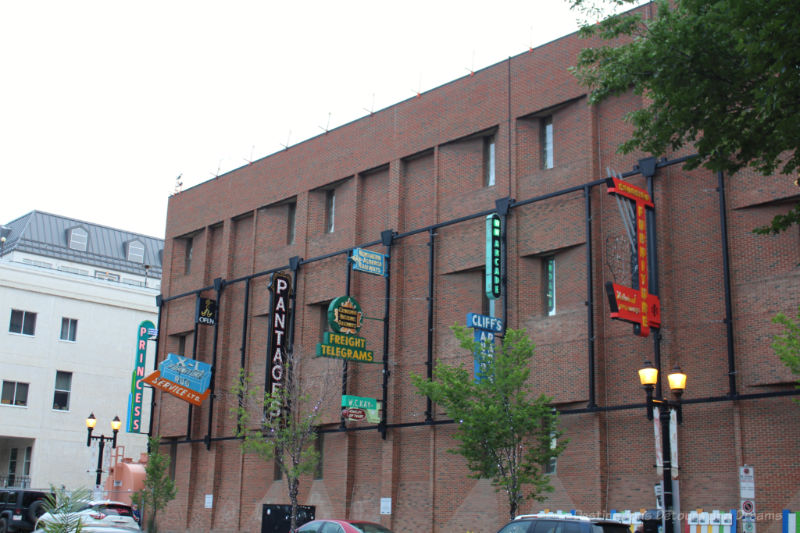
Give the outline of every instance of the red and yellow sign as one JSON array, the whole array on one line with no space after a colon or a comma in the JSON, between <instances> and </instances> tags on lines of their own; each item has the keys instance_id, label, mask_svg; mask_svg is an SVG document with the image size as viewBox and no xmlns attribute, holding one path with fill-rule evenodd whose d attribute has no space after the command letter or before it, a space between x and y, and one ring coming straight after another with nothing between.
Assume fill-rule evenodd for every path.
<instances>
[{"instance_id":1,"label":"red and yellow sign","mask_svg":"<svg viewBox=\"0 0 800 533\"><path fill-rule=\"evenodd\" d=\"M160 372L157 370L141 380L141 381L190 403L196 406L200 406L210 393L210 389L206 389L205 392L201 393L179 384L161 377Z\"/></svg>"},{"instance_id":2,"label":"red and yellow sign","mask_svg":"<svg viewBox=\"0 0 800 533\"><path fill-rule=\"evenodd\" d=\"M611 309L611 317L641 325L638 334L642 336L649 336L650 327L660 327L660 302L658 296L649 294L647 225L646 216L646 207L655 208L651 198L647 191L617 178L609 178L607 182L609 194L617 194L635 202L635 216L637 247L637 259L639 275L638 284L640 289L634 289L611 283L606 284L607 291Z\"/></svg>"}]
</instances>

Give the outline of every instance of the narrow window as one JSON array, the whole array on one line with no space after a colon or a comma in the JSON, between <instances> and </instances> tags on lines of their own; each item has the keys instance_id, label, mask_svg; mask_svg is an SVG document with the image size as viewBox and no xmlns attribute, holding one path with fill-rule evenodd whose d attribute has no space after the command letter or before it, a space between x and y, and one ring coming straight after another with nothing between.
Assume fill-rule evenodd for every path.
<instances>
[{"instance_id":1,"label":"narrow window","mask_svg":"<svg viewBox=\"0 0 800 533\"><path fill-rule=\"evenodd\" d=\"M552 116L542 118L541 124L541 131L540 136L542 160L542 168L546 169L550 169L554 167L554 156L553 123Z\"/></svg>"},{"instance_id":2,"label":"narrow window","mask_svg":"<svg viewBox=\"0 0 800 533\"><path fill-rule=\"evenodd\" d=\"M295 231L296 209L296 202L292 202L287 205L287 244L293 244L295 241Z\"/></svg>"},{"instance_id":3,"label":"narrow window","mask_svg":"<svg viewBox=\"0 0 800 533\"><path fill-rule=\"evenodd\" d=\"M35 334L35 327L37 314L32 312L12 309L9 328L9 332L32 336Z\"/></svg>"},{"instance_id":4,"label":"narrow window","mask_svg":"<svg viewBox=\"0 0 800 533\"><path fill-rule=\"evenodd\" d=\"M27 401L29 385L28 383L22 383L3 380L2 391L0 398L0 403L4 405L27 406Z\"/></svg>"},{"instance_id":5,"label":"narrow window","mask_svg":"<svg viewBox=\"0 0 800 533\"><path fill-rule=\"evenodd\" d=\"M170 459L169 464L169 478L174 482L176 474L177 452L177 440L173 439L170 443L169 448Z\"/></svg>"},{"instance_id":6,"label":"narrow window","mask_svg":"<svg viewBox=\"0 0 800 533\"><path fill-rule=\"evenodd\" d=\"M544 283L545 311L548 316L556 315L556 294L555 271L555 256L550 256L543 259L544 272L543 273Z\"/></svg>"},{"instance_id":7,"label":"narrow window","mask_svg":"<svg viewBox=\"0 0 800 533\"><path fill-rule=\"evenodd\" d=\"M490 187L495 185L495 152L496 144L494 135L484 137L483 148L484 176L484 186Z\"/></svg>"},{"instance_id":8,"label":"narrow window","mask_svg":"<svg viewBox=\"0 0 800 533\"><path fill-rule=\"evenodd\" d=\"M274 460L273 480L278 481L282 479L283 475L282 469L281 468L277 460Z\"/></svg>"},{"instance_id":9,"label":"narrow window","mask_svg":"<svg viewBox=\"0 0 800 533\"><path fill-rule=\"evenodd\" d=\"M76 339L77 325L78 321L75 319L63 317L61 326L60 339L74 342Z\"/></svg>"},{"instance_id":10,"label":"narrow window","mask_svg":"<svg viewBox=\"0 0 800 533\"><path fill-rule=\"evenodd\" d=\"M18 453L18 448L11 448L9 455L8 472L7 474L8 484L10 487L14 487L16 483L16 468Z\"/></svg>"},{"instance_id":11,"label":"narrow window","mask_svg":"<svg viewBox=\"0 0 800 533\"><path fill-rule=\"evenodd\" d=\"M69 410L69 403L71 387L72 372L57 371L55 382L53 404L53 409L65 411Z\"/></svg>"},{"instance_id":12,"label":"narrow window","mask_svg":"<svg viewBox=\"0 0 800 533\"><path fill-rule=\"evenodd\" d=\"M325 204L325 233L333 233L335 228L335 190L331 189L331 190L326 191Z\"/></svg>"},{"instance_id":13,"label":"narrow window","mask_svg":"<svg viewBox=\"0 0 800 533\"><path fill-rule=\"evenodd\" d=\"M23 468L23 475L27 477L31 476L30 475L30 471L32 454L32 447L30 446L25 447L25 452Z\"/></svg>"},{"instance_id":14,"label":"narrow window","mask_svg":"<svg viewBox=\"0 0 800 533\"><path fill-rule=\"evenodd\" d=\"M180 355L186 356L186 347L187 335L182 335L178 337L178 352L176 352Z\"/></svg>"},{"instance_id":15,"label":"narrow window","mask_svg":"<svg viewBox=\"0 0 800 533\"><path fill-rule=\"evenodd\" d=\"M314 479L323 479L323 460L324 458L323 453L324 443L323 439L324 433L317 433L315 441L315 450L317 454L317 460L314 473Z\"/></svg>"},{"instance_id":16,"label":"narrow window","mask_svg":"<svg viewBox=\"0 0 800 533\"><path fill-rule=\"evenodd\" d=\"M548 463L545 467L545 474L555 474L556 472L557 461L557 457L551 457ZM557 439L554 432L551 434L551 438L550 449L555 450L557 446Z\"/></svg>"},{"instance_id":17,"label":"narrow window","mask_svg":"<svg viewBox=\"0 0 800 533\"><path fill-rule=\"evenodd\" d=\"M320 313L319 317L320 323L320 338L324 332L330 331L330 327L328 319L328 311L329 303L324 303L319 306Z\"/></svg>"},{"instance_id":18,"label":"narrow window","mask_svg":"<svg viewBox=\"0 0 800 533\"><path fill-rule=\"evenodd\" d=\"M185 248L184 263L184 273L188 275L191 271L191 267L193 248L193 238L189 237L189 238L184 239Z\"/></svg>"},{"instance_id":19,"label":"narrow window","mask_svg":"<svg viewBox=\"0 0 800 533\"><path fill-rule=\"evenodd\" d=\"M88 246L88 233L84 229L80 228L74 228L69 231L69 239L68 248L79 251L86 251Z\"/></svg>"}]
</instances>

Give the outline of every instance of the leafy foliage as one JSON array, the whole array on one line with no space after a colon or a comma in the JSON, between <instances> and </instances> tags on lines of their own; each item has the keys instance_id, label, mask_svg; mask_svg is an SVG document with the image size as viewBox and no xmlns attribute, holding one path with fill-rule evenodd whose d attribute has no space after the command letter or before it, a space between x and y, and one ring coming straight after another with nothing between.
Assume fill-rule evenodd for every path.
<instances>
[{"instance_id":1,"label":"leafy foliage","mask_svg":"<svg viewBox=\"0 0 800 533\"><path fill-rule=\"evenodd\" d=\"M148 459L145 470L144 488L133 495L132 499L140 508L142 515L142 521L147 520L148 525L147 530L151 533L157 532L156 518L157 512L165 508L167 504L175 498L177 491L174 481L170 478L169 471L170 458L166 455L159 453L160 436L149 438L149 448Z\"/></svg>"},{"instance_id":2,"label":"leafy foliage","mask_svg":"<svg viewBox=\"0 0 800 533\"><path fill-rule=\"evenodd\" d=\"M649 104L628 114L626 118L635 128L632 137L619 147L623 154L638 150L658 155L692 145L700 156L687 162L688 169L702 165L714 171L735 172L749 166L765 176L778 171L784 174L794 174L800 165L800 120L800 31L800 11L797 4L783 0L656 0L644 8L611 16L594 25L586 25L581 30L581 36L601 38L602 45L582 50L573 71L580 83L591 89L590 102L596 103L631 90L646 97ZM796 208L756 232L777 233L800 221L800 211ZM622 6L633 4L637 0L570 0L574 9L589 10L598 2Z\"/></svg>"},{"instance_id":3,"label":"leafy foliage","mask_svg":"<svg viewBox=\"0 0 800 533\"><path fill-rule=\"evenodd\" d=\"M86 506L91 499L91 492L85 488L81 488L71 491L61 488L51 487L50 493L46 495L44 505L44 512L48 514L47 519L39 522L37 531L42 531L46 533L79 533L84 530L80 515L75 514Z\"/></svg>"},{"instance_id":4,"label":"leafy foliage","mask_svg":"<svg viewBox=\"0 0 800 533\"><path fill-rule=\"evenodd\" d=\"M795 374L800 374L800 310L799 308L797 318L794 320L781 313L775 316L772 321L784 327L783 333L775 336L772 346L775 352L786 366Z\"/></svg>"},{"instance_id":5,"label":"leafy foliage","mask_svg":"<svg viewBox=\"0 0 800 533\"><path fill-rule=\"evenodd\" d=\"M543 500L542 492L552 491L546 471L547 465L563 451L566 443L558 437L562 435L557 426L557 413L550 405L551 399L543 395L531 399L528 380L534 347L524 330L507 330L501 344L487 354L472 338L472 333L464 326L454 326L453 330L462 347L477 354L484 377L477 382L472 376L472 372L462 366L452 366L437 362L432 382L421 376L412 375L412 380L419 394L425 395L445 409L447 415L459 423L455 437L458 442L456 448L448 451L464 456L472 478L490 478L496 490L506 492L508 499L510 516L514 518L520 505L527 499Z\"/></svg>"},{"instance_id":6,"label":"leafy foliage","mask_svg":"<svg viewBox=\"0 0 800 533\"><path fill-rule=\"evenodd\" d=\"M301 392L299 365L299 360L289 352L284 372L285 380L284 386L270 394L252 384L252 376L242 370L231 391L242 398L238 406L230 410L237 422L237 436L241 438L243 451L254 453L264 461L274 461L285 477L292 509L291 516L291 531L296 528L299 489L301 476L314 472L320 459L314 445L321 416L321 407L329 401L330 392L322 385L319 396L312 399L311 394ZM260 416L258 427L254 428L251 420L253 412L258 412ZM331 383L336 380L322 379L318 383Z\"/></svg>"}]
</instances>

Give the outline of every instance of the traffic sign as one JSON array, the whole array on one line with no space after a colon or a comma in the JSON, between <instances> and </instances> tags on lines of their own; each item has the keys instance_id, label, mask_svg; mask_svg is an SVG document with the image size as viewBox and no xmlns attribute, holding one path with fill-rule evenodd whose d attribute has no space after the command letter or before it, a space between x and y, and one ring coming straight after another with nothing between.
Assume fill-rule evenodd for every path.
<instances>
[{"instance_id":1,"label":"traffic sign","mask_svg":"<svg viewBox=\"0 0 800 533\"><path fill-rule=\"evenodd\" d=\"M755 505L754 500L746 500L741 500L741 510L744 515L753 514L755 513Z\"/></svg>"}]
</instances>

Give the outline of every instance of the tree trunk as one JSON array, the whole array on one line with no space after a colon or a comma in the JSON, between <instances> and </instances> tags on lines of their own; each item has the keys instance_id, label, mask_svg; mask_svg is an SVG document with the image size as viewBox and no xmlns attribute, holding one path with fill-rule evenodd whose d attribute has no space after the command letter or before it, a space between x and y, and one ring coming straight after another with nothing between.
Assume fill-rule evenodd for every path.
<instances>
[{"instance_id":1,"label":"tree trunk","mask_svg":"<svg viewBox=\"0 0 800 533\"><path fill-rule=\"evenodd\" d=\"M291 520L290 531L294 532L297 527L297 513L298 503L299 483L299 479L295 478L288 478L287 481L289 490L289 494L291 506Z\"/></svg>"}]
</instances>

